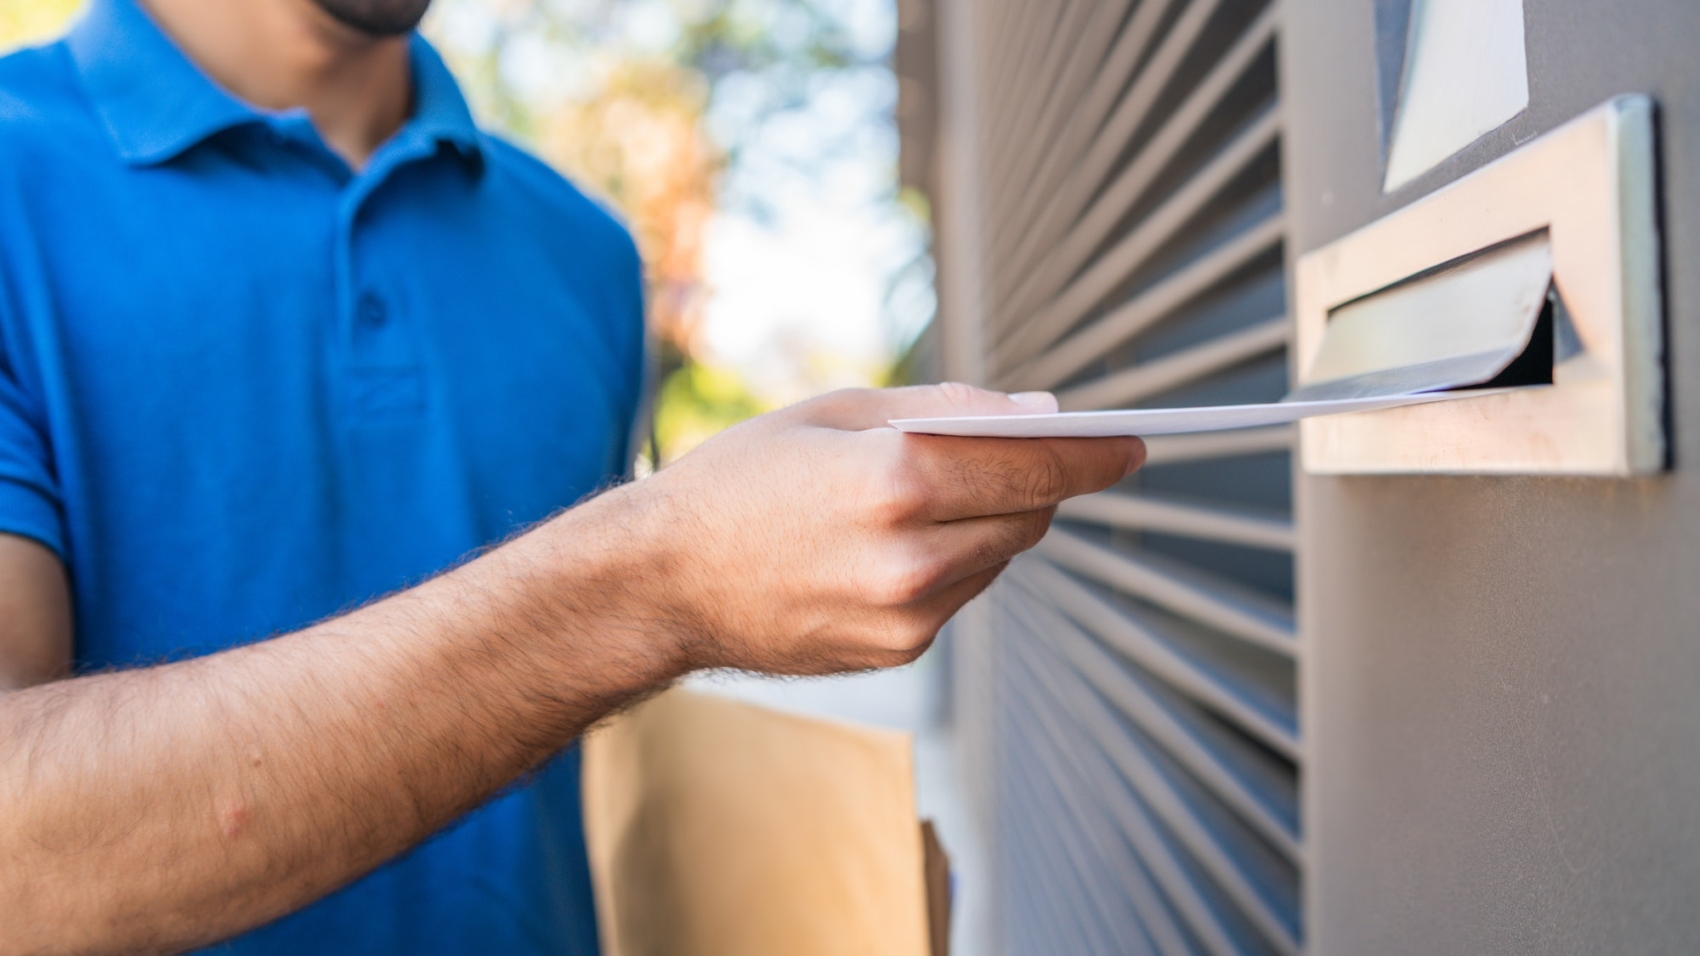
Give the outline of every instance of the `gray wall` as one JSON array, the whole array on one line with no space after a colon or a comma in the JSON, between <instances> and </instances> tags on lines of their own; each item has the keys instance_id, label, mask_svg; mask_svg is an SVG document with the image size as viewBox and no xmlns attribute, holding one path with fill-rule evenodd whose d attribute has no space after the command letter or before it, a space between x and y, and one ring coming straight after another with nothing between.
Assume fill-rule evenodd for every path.
<instances>
[{"instance_id":1,"label":"gray wall","mask_svg":"<svg viewBox=\"0 0 1700 956\"><path fill-rule=\"evenodd\" d=\"M1310 949L1316 954L1646 952L1700 952L1700 354L1700 4L1691 0L1527 0L1526 15L1532 93L1530 111L1400 193L1382 196L1372 0L1287 0L1281 71L1289 134L1284 148L1294 254L1333 240L1620 92L1650 92L1660 105L1665 257L1675 471L1664 477L1633 481L1518 478L1301 477L1297 483L1303 715Z\"/></svg>"}]
</instances>

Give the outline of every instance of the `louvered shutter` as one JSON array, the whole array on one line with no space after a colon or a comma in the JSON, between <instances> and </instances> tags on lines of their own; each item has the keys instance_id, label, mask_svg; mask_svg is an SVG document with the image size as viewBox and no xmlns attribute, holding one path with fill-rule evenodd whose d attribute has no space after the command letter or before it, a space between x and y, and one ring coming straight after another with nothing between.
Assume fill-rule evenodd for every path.
<instances>
[{"instance_id":1,"label":"louvered shutter","mask_svg":"<svg viewBox=\"0 0 1700 956\"><path fill-rule=\"evenodd\" d=\"M1301 853L1289 428L1152 439L1148 467L1115 490L1066 504L1050 536L959 620L953 640L965 765L989 832L994 934L1007 954L1295 953L1301 950ZM1067 410L1271 401L1284 393L1288 374L1274 6L1242 0L948 0L927 15L928 4L904 3L906 26L921 22L937 37L941 94L927 102L914 82L904 85L906 155L924 155L938 212L945 363L1000 389L1054 389Z\"/></svg>"}]
</instances>

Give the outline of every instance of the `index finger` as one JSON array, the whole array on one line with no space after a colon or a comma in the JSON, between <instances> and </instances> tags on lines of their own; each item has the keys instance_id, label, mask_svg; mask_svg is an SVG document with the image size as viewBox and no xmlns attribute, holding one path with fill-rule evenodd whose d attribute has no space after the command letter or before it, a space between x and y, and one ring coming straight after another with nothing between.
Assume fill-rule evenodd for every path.
<instances>
[{"instance_id":1,"label":"index finger","mask_svg":"<svg viewBox=\"0 0 1700 956\"><path fill-rule=\"evenodd\" d=\"M917 435L904 435L905 449L924 502L922 513L931 520L944 521L1034 511L1052 506L1067 498L1100 491L1115 484L1144 462L1145 443L1134 437L1014 439Z\"/></svg>"},{"instance_id":2,"label":"index finger","mask_svg":"<svg viewBox=\"0 0 1700 956\"><path fill-rule=\"evenodd\" d=\"M984 415L1025 415L1055 413L1058 409L1055 397L1045 391L1011 394L979 388L961 383L947 383L878 389L849 389L822 396L804 404L810 417L816 424L847 430L860 430L883 427L892 419Z\"/></svg>"}]
</instances>

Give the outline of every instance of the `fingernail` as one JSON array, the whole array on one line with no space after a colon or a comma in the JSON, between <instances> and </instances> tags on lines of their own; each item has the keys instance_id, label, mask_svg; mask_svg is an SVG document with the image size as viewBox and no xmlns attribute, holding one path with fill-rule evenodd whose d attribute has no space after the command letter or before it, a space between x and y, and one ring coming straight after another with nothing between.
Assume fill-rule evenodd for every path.
<instances>
[{"instance_id":1,"label":"fingernail","mask_svg":"<svg viewBox=\"0 0 1700 956\"><path fill-rule=\"evenodd\" d=\"M1010 400L1016 404L1047 412L1053 412L1057 410L1057 402L1055 396L1051 393L1043 391L1032 391L1009 394Z\"/></svg>"},{"instance_id":2,"label":"fingernail","mask_svg":"<svg viewBox=\"0 0 1700 956\"><path fill-rule=\"evenodd\" d=\"M1130 456L1124 476L1132 474L1144 465L1147 455L1147 449L1143 440L1135 437L1136 447Z\"/></svg>"}]
</instances>

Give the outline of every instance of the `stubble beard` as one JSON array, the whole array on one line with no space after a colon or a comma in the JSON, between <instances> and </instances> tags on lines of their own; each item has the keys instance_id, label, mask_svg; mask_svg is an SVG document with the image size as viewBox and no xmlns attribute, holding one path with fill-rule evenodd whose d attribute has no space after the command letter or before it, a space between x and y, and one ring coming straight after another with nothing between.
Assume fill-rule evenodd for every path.
<instances>
[{"instance_id":1,"label":"stubble beard","mask_svg":"<svg viewBox=\"0 0 1700 956\"><path fill-rule=\"evenodd\" d=\"M345 25L373 37L393 37L406 34L418 26L432 0L314 0L317 6Z\"/></svg>"}]
</instances>

